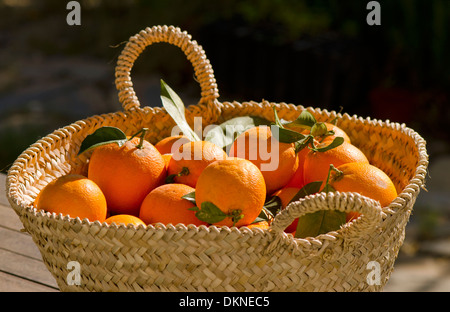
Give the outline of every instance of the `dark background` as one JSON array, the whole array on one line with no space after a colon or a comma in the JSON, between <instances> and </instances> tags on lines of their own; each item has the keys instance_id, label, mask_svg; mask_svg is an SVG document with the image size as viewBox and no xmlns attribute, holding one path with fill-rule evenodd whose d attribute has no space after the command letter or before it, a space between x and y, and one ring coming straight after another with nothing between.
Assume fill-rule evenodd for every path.
<instances>
[{"instance_id":1,"label":"dark background","mask_svg":"<svg viewBox=\"0 0 450 312\"><path fill-rule=\"evenodd\" d=\"M81 1L81 26L69 26L66 22L66 1L1 0L0 8L0 169L5 171L21 151L38 138L70 122L96 114L121 110L114 84L114 67L118 56L128 38L146 27L162 24L178 26L187 31L203 46L215 72L221 101L265 100L291 103L342 111L351 114L405 123L423 135L427 140L445 143L430 146L430 155L448 153L449 134L445 129L449 120L450 56L450 0L409 0L381 1L381 26L369 26L366 21L368 1L308 0L153 1L134 0L101 0ZM191 65L178 48L162 44L146 50L138 59L133 69L133 81L142 105L160 106L158 81L161 77L180 94L187 103L197 101L200 91L193 77Z\"/></svg>"},{"instance_id":2,"label":"dark background","mask_svg":"<svg viewBox=\"0 0 450 312\"><path fill-rule=\"evenodd\" d=\"M369 26L366 21L368 1L316 0L233 0L225 1L173 0L169 1L119 0L81 0L81 26L69 26L66 22L68 1L0 0L0 171L5 173L19 154L38 139L58 128L92 115L122 110L114 83L114 68L118 57L129 37L147 27L161 24L178 26L192 35L204 49L212 65L218 85L221 101L262 101L285 102L328 109L361 116L404 123L418 132L426 139L431 163L426 192L420 194L407 238L414 238L404 249L413 253L419 249L415 239L448 238L450 234L450 180L447 176L450 169L449 101L450 79L450 0L381 0L381 26ZM132 74L134 86L142 105L161 106L159 95L159 79L164 79L182 98L186 105L199 101L200 90L194 79L191 65L179 48L162 44L147 48L136 62Z\"/></svg>"}]
</instances>

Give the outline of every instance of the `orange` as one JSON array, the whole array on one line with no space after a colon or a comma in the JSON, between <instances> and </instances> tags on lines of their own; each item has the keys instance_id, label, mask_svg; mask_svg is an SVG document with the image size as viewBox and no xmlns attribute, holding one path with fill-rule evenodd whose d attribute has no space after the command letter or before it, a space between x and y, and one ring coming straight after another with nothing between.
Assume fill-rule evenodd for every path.
<instances>
[{"instance_id":1,"label":"orange","mask_svg":"<svg viewBox=\"0 0 450 312\"><path fill-rule=\"evenodd\" d=\"M300 188L296 187L286 187L279 190L272 195L273 196L277 196L280 198L282 207L284 209L286 209L287 205L290 203L293 198L300 190ZM285 230L286 233L291 233L295 231L296 231L297 226L298 222L298 218L296 218Z\"/></svg>"},{"instance_id":2,"label":"orange","mask_svg":"<svg viewBox=\"0 0 450 312\"><path fill-rule=\"evenodd\" d=\"M345 142L350 143L351 143L351 140L347 133L342 129L336 125L328 123L325 123L329 131L333 130L335 134L334 133L334 137L343 137Z\"/></svg>"},{"instance_id":3,"label":"orange","mask_svg":"<svg viewBox=\"0 0 450 312\"><path fill-rule=\"evenodd\" d=\"M298 160L294 143L281 143L275 139L269 126L257 126L249 129L239 135L230 147L229 156L243 158L249 160L258 167L261 171L265 180L267 193L269 194L285 186L293 176L298 167Z\"/></svg>"},{"instance_id":4,"label":"orange","mask_svg":"<svg viewBox=\"0 0 450 312\"><path fill-rule=\"evenodd\" d=\"M97 220L102 222L106 219L107 209L107 203L104 195L99 187L95 183L84 176L75 174L69 174L55 179L45 186L43 190L39 193L36 205L37 209L42 209L48 212L58 214L69 215L73 218L79 217L81 219L87 218L91 222Z\"/></svg>"},{"instance_id":5,"label":"orange","mask_svg":"<svg viewBox=\"0 0 450 312\"><path fill-rule=\"evenodd\" d=\"M172 159L172 154L168 153L164 154L162 154L162 156L164 160L166 170L168 171L168 168L171 157Z\"/></svg>"},{"instance_id":6,"label":"orange","mask_svg":"<svg viewBox=\"0 0 450 312\"><path fill-rule=\"evenodd\" d=\"M119 215L115 215L107 218L105 221L108 225L114 223L118 225L121 224L126 224L124 225L132 224L136 226L140 225L141 224L145 226L147 225L142 221L142 220L137 217L132 215L120 214Z\"/></svg>"},{"instance_id":7,"label":"orange","mask_svg":"<svg viewBox=\"0 0 450 312\"><path fill-rule=\"evenodd\" d=\"M345 142L340 145L327 151L323 152L309 151L306 156L304 164L304 181L305 185L312 182L321 181L325 181L328 175L330 164L332 164L336 167L346 163L357 162L369 163L368 159L362 151L352 144L347 142ZM323 142L316 145L317 148L326 146L332 142L332 138L326 138Z\"/></svg>"},{"instance_id":8,"label":"orange","mask_svg":"<svg viewBox=\"0 0 450 312\"><path fill-rule=\"evenodd\" d=\"M298 163L298 167L294 174L287 184L286 183L286 187L293 187L300 188L300 189L305 185L304 180L304 165L306 157L309 151L309 147L305 147L297 153Z\"/></svg>"},{"instance_id":9,"label":"orange","mask_svg":"<svg viewBox=\"0 0 450 312\"><path fill-rule=\"evenodd\" d=\"M396 189L392 181L387 174L380 169L368 163L358 163L354 162L341 165L335 168L339 171L331 170L330 175L329 183L336 191L343 192L356 192L362 195L378 201L382 207L388 206L397 196ZM347 214L347 221L356 217L360 214L352 212L352 213Z\"/></svg>"},{"instance_id":10,"label":"orange","mask_svg":"<svg viewBox=\"0 0 450 312\"><path fill-rule=\"evenodd\" d=\"M114 214L129 214L137 216L139 212L140 205L147 194L153 189L163 183L166 175L165 163L163 158L157 149L150 143L143 139L142 149L139 145L141 138L135 137L124 144L120 147L117 143L112 143L95 148L90 158L88 170L88 178L97 183L105 195L108 204L108 208Z\"/></svg>"},{"instance_id":11,"label":"orange","mask_svg":"<svg viewBox=\"0 0 450 312\"><path fill-rule=\"evenodd\" d=\"M155 148L163 155L164 154L171 154L177 150L178 150L180 146L186 143L190 142L190 141L186 136L182 135L177 135L175 136L170 136L163 139L159 141L155 144Z\"/></svg>"},{"instance_id":12,"label":"orange","mask_svg":"<svg viewBox=\"0 0 450 312\"><path fill-rule=\"evenodd\" d=\"M326 126L328 131L334 131L334 135L328 137L326 138L342 137L344 138L344 142L351 143L351 139L349 137L346 132L336 125L332 124L333 123L324 122L324 123Z\"/></svg>"},{"instance_id":13,"label":"orange","mask_svg":"<svg viewBox=\"0 0 450 312\"><path fill-rule=\"evenodd\" d=\"M244 225L250 229L255 228L268 229L269 227L269 223L266 221L259 221L261 222L256 222L248 225Z\"/></svg>"},{"instance_id":14,"label":"orange","mask_svg":"<svg viewBox=\"0 0 450 312\"><path fill-rule=\"evenodd\" d=\"M310 150L307 146L298 152L298 168L294 175L291 179L286 186L297 187L302 188L306 184L304 180L304 167L306 156ZM326 143L331 143L335 137L344 137L344 142L351 143L351 141L347 133L337 126L331 123L325 122L324 123L329 131L333 130L335 134L331 136L328 136L323 138L319 137L315 137L314 144L322 146L327 144L321 144L321 140ZM286 125L286 128L299 132L305 135L310 134L310 129L306 130L303 128L293 125Z\"/></svg>"},{"instance_id":15,"label":"orange","mask_svg":"<svg viewBox=\"0 0 450 312\"><path fill-rule=\"evenodd\" d=\"M239 158L231 158L223 160L219 160L208 165L203 171L198 179L195 196L198 208L204 203L210 202L228 216L222 220L214 223L214 225L237 226L247 225L253 222L262 211L266 196L266 188L263 175L256 165L248 160Z\"/></svg>"},{"instance_id":16,"label":"orange","mask_svg":"<svg viewBox=\"0 0 450 312\"><path fill-rule=\"evenodd\" d=\"M199 176L205 167L216 160L225 159L227 156L224 150L212 143L207 141L196 141L183 144L179 149L173 153L168 166L168 174L173 177L174 182L188 185L195 188Z\"/></svg>"},{"instance_id":17,"label":"orange","mask_svg":"<svg viewBox=\"0 0 450 312\"><path fill-rule=\"evenodd\" d=\"M151 191L145 198L140 209L139 218L147 224L163 223L164 224L171 224L175 225L181 223L186 225L191 224L198 225L207 225L207 223L199 220L195 215L195 211L188 210L196 205L188 200L181 197L194 191L194 188L187 185L175 183L161 185Z\"/></svg>"}]
</instances>

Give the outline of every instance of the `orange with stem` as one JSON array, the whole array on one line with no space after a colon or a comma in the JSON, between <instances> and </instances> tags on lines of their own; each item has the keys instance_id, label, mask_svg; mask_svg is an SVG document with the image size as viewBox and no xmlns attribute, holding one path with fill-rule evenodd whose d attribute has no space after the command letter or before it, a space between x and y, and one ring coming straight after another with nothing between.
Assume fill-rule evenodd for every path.
<instances>
[{"instance_id":1,"label":"orange with stem","mask_svg":"<svg viewBox=\"0 0 450 312\"><path fill-rule=\"evenodd\" d=\"M179 149L173 153L168 164L168 182L173 182L185 184L195 188L199 177L203 170L211 163L215 161L227 158L227 155L223 149L212 143L207 141L195 141L183 144Z\"/></svg>"},{"instance_id":2,"label":"orange with stem","mask_svg":"<svg viewBox=\"0 0 450 312\"><path fill-rule=\"evenodd\" d=\"M305 185L312 182L323 181L327 178L329 169L331 164L337 167L343 164L354 162L369 163L368 159L362 151L352 144L344 142L340 145L324 152L320 152L312 150L308 151L305 159L304 168L304 183ZM317 147L325 146L330 144L331 139L326 139L317 145Z\"/></svg>"},{"instance_id":3,"label":"orange with stem","mask_svg":"<svg viewBox=\"0 0 450 312\"><path fill-rule=\"evenodd\" d=\"M283 143L278 141L272 134L271 128L267 126L257 126L249 129L239 135L230 147L229 155L233 157L237 157L249 160L258 167L261 171L265 180L267 193L270 194L286 185L294 175L298 167L298 160L294 143Z\"/></svg>"},{"instance_id":4,"label":"orange with stem","mask_svg":"<svg viewBox=\"0 0 450 312\"><path fill-rule=\"evenodd\" d=\"M156 223L171 224L175 225L181 223L186 225L193 224L198 226L201 225L207 225L207 223L199 220L195 215L195 212L190 210L196 205L190 201L182 197L193 192L194 188L184 184L174 183L162 185L151 191L145 198L141 206L139 216L146 224L154 224Z\"/></svg>"},{"instance_id":5,"label":"orange with stem","mask_svg":"<svg viewBox=\"0 0 450 312\"><path fill-rule=\"evenodd\" d=\"M397 192L395 186L389 176L380 169L379 168L368 163L360 162L354 162L341 165L337 167L331 166L329 174L328 183L334 190L341 192L356 192L362 195L378 201L382 207L388 206L397 196ZM359 216L360 213L352 212L347 214L347 222Z\"/></svg>"},{"instance_id":6,"label":"orange with stem","mask_svg":"<svg viewBox=\"0 0 450 312\"><path fill-rule=\"evenodd\" d=\"M140 137L135 136L129 139L121 146L116 143L111 143L99 146L95 148L89 160L88 173L88 177L98 185L105 195L108 205L108 209L115 214L128 214L137 216L139 212L140 206L146 195L152 190L163 183L166 176L165 162L159 151L150 143L144 139L145 129L140 132Z\"/></svg>"},{"instance_id":7,"label":"orange with stem","mask_svg":"<svg viewBox=\"0 0 450 312\"><path fill-rule=\"evenodd\" d=\"M263 176L258 167L248 160L233 157L228 159L215 161L206 167L200 175L195 192L195 197L198 210L197 217L201 217L204 221L215 225L236 226L248 225L254 222L262 211L266 196L266 187Z\"/></svg>"}]
</instances>

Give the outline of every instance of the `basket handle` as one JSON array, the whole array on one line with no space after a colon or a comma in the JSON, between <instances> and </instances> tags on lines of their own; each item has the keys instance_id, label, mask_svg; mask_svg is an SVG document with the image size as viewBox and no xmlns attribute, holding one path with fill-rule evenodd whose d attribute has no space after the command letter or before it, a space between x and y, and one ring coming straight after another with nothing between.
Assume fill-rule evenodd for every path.
<instances>
[{"instance_id":1,"label":"basket handle","mask_svg":"<svg viewBox=\"0 0 450 312\"><path fill-rule=\"evenodd\" d=\"M201 91L201 97L199 104L205 105L212 110L219 110L218 100L219 95L217 86L212 67L204 52L203 48L195 41L191 40L191 35L177 27L165 26L155 26L151 28L148 27L130 38L119 56L115 70L115 81L116 87L119 92L119 100L126 111L132 110L140 107L140 103L133 89L130 73L135 61L147 46L156 43L165 42L179 47L184 53L193 66L196 79L200 85Z\"/></svg>"},{"instance_id":2,"label":"basket handle","mask_svg":"<svg viewBox=\"0 0 450 312\"><path fill-rule=\"evenodd\" d=\"M275 217L270 227L270 231L275 234L274 239L269 245L267 249L269 253L276 249L279 244L285 237L284 230L297 218L309 213L312 213L321 210L338 210L344 212L356 211L362 213L362 216L351 223L344 225L341 229L343 237L348 238L353 242L365 236L376 228L380 224L384 214L379 202L354 192L336 192L326 193L323 192L308 196L290 204Z\"/></svg>"}]
</instances>

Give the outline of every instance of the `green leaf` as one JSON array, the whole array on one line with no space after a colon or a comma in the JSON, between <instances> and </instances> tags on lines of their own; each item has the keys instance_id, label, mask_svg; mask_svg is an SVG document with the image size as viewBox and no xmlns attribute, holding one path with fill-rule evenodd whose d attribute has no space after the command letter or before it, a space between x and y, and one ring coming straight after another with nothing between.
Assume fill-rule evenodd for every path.
<instances>
[{"instance_id":1,"label":"green leaf","mask_svg":"<svg viewBox=\"0 0 450 312\"><path fill-rule=\"evenodd\" d=\"M331 192L336 192L336 191L330 184L326 183L324 187L321 191L322 192L328 193Z\"/></svg>"},{"instance_id":2,"label":"green leaf","mask_svg":"<svg viewBox=\"0 0 450 312\"><path fill-rule=\"evenodd\" d=\"M338 230L346 221L346 213L341 211L333 210L323 210L307 214L299 218L297 228L295 233L295 237L298 238L314 237L318 235Z\"/></svg>"},{"instance_id":3,"label":"green leaf","mask_svg":"<svg viewBox=\"0 0 450 312\"><path fill-rule=\"evenodd\" d=\"M310 213L300 217L298 223L295 235L296 238L314 237L321 234L337 230L346 222L346 214L347 213L335 210L323 210L312 213ZM324 189L320 190L323 181L315 181L317 182L312 182L304 186L293 198L290 202L293 202L312 194L323 191L329 187L329 192L334 190L327 184Z\"/></svg>"},{"instance_id":4,"label":"green leaf","mask_svg":"<svg viewBox=\"0 0 450 312\"><path fill-rule=\"evenodd\" d=\"M205 136L205 141L208 141L223 149L234 141L234 137L233 133L227 133L225 129L223 129L220 125L216 125L212 127L214 128L209 129Z\"/></svg>"},{"instance_id":5,"label":"green leaf","mask_svg":"<svg viewBox=\"0 0 450 312\"><path fill-rule=\"evenodd\" d=\"M273 131L274 136L279 142L284 143L296 143L299 141L304 140L306 136L296 131L285 128L284 125L289 125L293 123L285 123L283 124L279 118L275 107L273 107L275 123L271 124L278 127L278 131Z\"/></svg>"},{"instance_id":6,"label":"green leaf","mask_svg":"<svg viewBox=\"0 0 450 312\"><path fill-rule=\"evenodd\" d=\"M252 116L242 116L233 118L213 127L207 131L206 135L204 140L211 142L222 148L225 148L234 142L235 138L242 133L251 128L256 127L262 125L270 125L270 121L260 117Z\"/></svg>"},{"instance_id":7,"label":"green leaf","mask_svg":"<svg viewBox=\"0 0 450 312\"><path fill-rule=\"evenodd\" d=\"M274 113L275 125L276 125L281 128L285 128L284 127L278 116L275 105L273 108Z\"/></svg>"},{"instance_id":8,"label":"green leaf","mask_svg":"<svg viewBox=\"0 0 450 312\"><path fill-rule=\"evenodd\" d=\"M200 141L200 139L194 131L190 127L185 118L185 107L182 101L178 95L161 79L161 92L160 97L162 101L162 105L173 119L185 136L189 138L192 141Z\"/></svg>"},{"instance_id":9,"label":"green leaf","mask_svg":"<svg viewBox=\"0 0 450 312\"><path fill-rule=\"evenodd\" d=\"M281 210L282 209L282 205L281 200L279 196L273 195L275 196L270 197L265 203L263 207L263 210L272 217L276 216Z\"/></svg>"},{"instance_id":10,"label":"green leaf","mask_svg":"<svg viewBox=\"0 0 450 312\"><path fill-rule=\"evenodd\" d=\"M299 141L303 140L307 137L306 136L298 132L284 128L278 127L278 131L272 131L272 132L274 136L279 142L284 143L295 143Z\"/></svg>"},{"instance_id":11,"label":"green leaf","mask_svg":"<svg viewBox=\"0 0 450 312\"><path fill-rule=\"evenodd\" d=\"M182 198L187 200L195 204L196 204L195 195L195 191L193 191L189 193L182 196Z\"/></svg>"},{"instance_id":12,"label":"green leaf","mask_svg":"<svg viewBox=\"0 0 450 312\"><path fill-rule=\"evenodd\" d=\"M115 127L105 126L98 129L93 133L87 136L82 142L78 155L82 154L84 152L97 147L103 145L111 143L116 143L121 147L127 140L127 136L123 131Z\"/></svg>"},{"instance_id":13,"label":"green leaf","mask_svg":"<svg viewBox=\"0 0 450 312\"><path fill-rule=\"evenodd\" d=\"M249 224L259 223L257 222L267 221L269 220L265 214L263 214L263 210L258 217L252 222Z\"/></svg>"},{"instance_id":14,"label":"green leaf","mask_svg":"<svg viewBox=\"0 0 450 312\"><path fill-rule=\"evenodd\" d=\"M223 220L227 217L227 214L226 214L220 210L217 206L210 202L202 202L200 210L197 211L195 215L199 220L212 224L219 222Z\"/></svg>"},{"instance_id":15,"label":"green leaf","mask_svg":"<svg viewBox=\"0 0 450 312\"><path fill-rule=\"evenodd\" d=\"M265 203L262 211L259 216L259 218L267 221L269 220L269 216L274 217L280 212L283 208L280 197L275 195L269 198ZM290 203L306 196L319 192L322 182L313 182L306 185L298 191L296 195L291 199Z\"/></svg>"},{"instance_id":16,"label":"green leaf","mask_svg":"<svg viewBox=\"0 0 450 312\"><path fill-rule=\"evenodd\" d=\"M264 206L257 218L251 223L255 223L263 221L268 221L272 218L274 217L274 216L271 211ZM281 206L281 202L280 200L280 204ZM279 199L278 196L277 198Z\"/></svg>"},{"instance_id":17,"label":"green leaf","mask_svg":"<svg viewBox=\"0 0 450 312\"><path fill-rule=\"evenodd\" d=\"M309 195L311 195L319 192L321 187L322 183L321 181L315 181L317 182L312 182L307 184L300 189L294 196L289 203L296 201Z\"/></svg>"},{"instance_id":18,"label":"green leaf","mask_svg":"<svg viewBox=\"0 0 450 312\"><path fill-rule=\"evenodd\" d=\"M289 123L285 124L285 126L291 126L289 125L300 127L307 129L309 129L314 126L314 125L317 122L314 116L309 112L305 110L304 109L297 119Z\"/></svg>"},{"instance_id":19,"label":"green leaf","mask_svg":"<svg viewBox=\"0 0 450 312\"><path fill-rule=\"evenodd\" d=\"M333 141L328 145L324 147L320 148L314 148L313 150L317 152L325 152L334 148L344 143L344 138L342 137L335 137Z\"/></svg>"}]
</instances>

